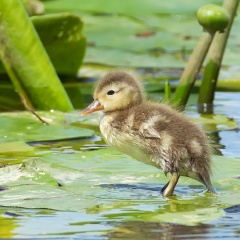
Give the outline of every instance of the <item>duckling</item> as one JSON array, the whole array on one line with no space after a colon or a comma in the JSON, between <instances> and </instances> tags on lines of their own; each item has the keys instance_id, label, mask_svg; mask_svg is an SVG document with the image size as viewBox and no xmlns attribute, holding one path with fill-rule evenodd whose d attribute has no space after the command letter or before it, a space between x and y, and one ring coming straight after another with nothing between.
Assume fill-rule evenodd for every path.
<instances>
[{"instance_id":1,"label":"duckling","mask_svg":"<svg viewBox=\"0 0 240 240\"><path fill-rule=\"evenodd\" d=\"M100 79L97 84L93 95L94 101L85 109L79 114L82 116L97 111L103 110L104 114L100 122L100 130L105 142L117 150L126 154L146 164L152 165L163 170L166 176L169 172L171 175L170 181L162 188L162 193L163 197L168 197L172 195L180 176L184 176L189 177L198 181L205 185L209 192L214 192L210 179L211 168L210 147L206 137L203 132L196 125L180 112L166 104L147 101L145 97L144 89L136 77L126 71L119 70L110 72Z\"/></svg>"}]
</instances>

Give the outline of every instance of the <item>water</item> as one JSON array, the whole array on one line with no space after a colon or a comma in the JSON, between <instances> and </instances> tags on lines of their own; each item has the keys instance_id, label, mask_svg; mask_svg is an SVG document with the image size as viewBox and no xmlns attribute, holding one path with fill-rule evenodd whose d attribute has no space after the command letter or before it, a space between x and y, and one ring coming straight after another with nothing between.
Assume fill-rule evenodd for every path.
<instances>
[{"instance_id":1,"label":"water","mask_svg":"<svg viewBox=\"0 0 240 240\"><path fill-rule=\"evenodd\" d=\"M127 222L115 221L106 221L103 219L96 222L96 213L89 214L77 212L66 212L38 209L31 210L31 209L2 208L1 210L2 214L0 218L1 226L1 237L28 238L53 238L62 239L66 238L95 239L224 239L240 239L240 233L239 227L240 217L240 207L238 206L226 210L226 215L220 219L207 223L194 226L187 226L178 224L159 222L153 222L131 221ZM4 234L4 228L6 232Z\"/></svg>"}]
</instances>

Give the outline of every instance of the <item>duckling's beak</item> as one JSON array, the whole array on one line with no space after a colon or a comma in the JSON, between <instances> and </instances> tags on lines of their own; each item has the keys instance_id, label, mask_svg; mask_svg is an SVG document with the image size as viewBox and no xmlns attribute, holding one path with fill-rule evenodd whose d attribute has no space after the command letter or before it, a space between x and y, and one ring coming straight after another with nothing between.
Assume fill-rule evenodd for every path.
<instances>
[{"instance_id":1,"label":"duckling's beak","mask_svg":"<svg viewBox=\"0 0 240 240\"><path fill-rule=\"evenodd\" d=\"M104 108L98 100L94 100L89 106L80 112L80 116L82 116L98 111L103 110Z\"/></svg>"}]
</instances>

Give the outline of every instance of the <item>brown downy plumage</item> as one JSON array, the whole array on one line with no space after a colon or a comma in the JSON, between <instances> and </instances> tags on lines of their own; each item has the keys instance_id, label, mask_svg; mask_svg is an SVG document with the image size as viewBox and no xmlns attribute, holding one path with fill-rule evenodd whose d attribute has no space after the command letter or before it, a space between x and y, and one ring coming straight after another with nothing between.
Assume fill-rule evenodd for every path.
<instances>
[{"instance_id":1,"label":"brown downy plumage","mask_svg":"<svg viewBox=\"0 0 240 240\"><path fill-rule=\"evenodd\" d=\"M100 130L105 140L109 145L122 152L138 160L162 169L165 174L169 173L172 175L170 181L163 187L162 192L164 198L172 195L180 175L192 178L204 184L207 188L209 192L214 192L210 179L211 167L210 148L205 135L197 126L181 113L165 104L146 101L143 89L139 81L133 76L127 72L121 71L113 71L108 74L99 80L94 92L94 102L81 112L81 115L85 115L95 111L104 110L104 115L100 122Z\"/></svg>"}]
</instances>

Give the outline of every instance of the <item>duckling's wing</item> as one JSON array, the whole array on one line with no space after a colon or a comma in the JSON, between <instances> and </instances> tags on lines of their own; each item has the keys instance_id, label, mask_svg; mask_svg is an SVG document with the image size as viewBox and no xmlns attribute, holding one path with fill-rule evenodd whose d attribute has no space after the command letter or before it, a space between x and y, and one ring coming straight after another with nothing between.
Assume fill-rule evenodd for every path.
<instances>
[{"instance_id":1,"label":"duckling's wing","mask_svg":"<svg viewBox=\"0 0 240 240\"><path fill-rule=\"evenodd\" d=\"M160 118L162 118L163 117L158 114L157 115L149 116L142 121L143 122L139 121L141 122L137 125L140 125L139 130L140 134L144 136L146 138L150 138L161 139L161 137L158 130L156 129L156 125Z\"/></svg>"},{"instance_id":2,"label":"duckling's wing","mask_svg":"<svg viewBox=\"0 0 240 240\"><path fill-rule=\"evenodd\" d=\"M149 126L146 128L144 128L140 129L141 134L146 138L154 138L161 139L161 137L159 133L156 129L153 128L155 127Z\"/></svg>"}]
</instances>

